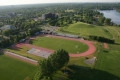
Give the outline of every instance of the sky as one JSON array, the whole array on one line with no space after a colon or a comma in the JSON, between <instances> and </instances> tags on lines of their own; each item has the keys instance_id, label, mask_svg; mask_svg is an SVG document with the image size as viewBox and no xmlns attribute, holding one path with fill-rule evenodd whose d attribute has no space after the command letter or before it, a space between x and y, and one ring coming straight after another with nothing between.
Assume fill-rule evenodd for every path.
<instances>
[{"instance_id":1,"label":"sky","mask_svg":"<svg viewBox=\"0 0 120 80\"><path fill-rule=\"evenodd\" d=\"M0 0L0 6L5 5L12 5L25 4L33 4L38 3L36 4L41 3L56 3L63 2L61 3L66 2L120 2L120 0L58 0L60 1L56 0Z\"/></svg>"}]
</instances>

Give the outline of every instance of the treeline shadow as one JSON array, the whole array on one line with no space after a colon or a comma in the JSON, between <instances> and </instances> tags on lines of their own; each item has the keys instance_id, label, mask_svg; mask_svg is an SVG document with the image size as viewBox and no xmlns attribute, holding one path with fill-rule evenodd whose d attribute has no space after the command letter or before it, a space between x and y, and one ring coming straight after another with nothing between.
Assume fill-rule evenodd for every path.
<instances>
[{"instance_id":1,"label":"treeline shadow","mask_svg":"<svg viewBox=\"0 0 120 80\"><path fill-rule=\"evenodd\" d=\"M0 49L0 55L3 55L4 54L4 50L2 49Z\"/></svg>"},{"instance_id":2,"label":"treeline shadow","mask_svg":"<svg viewBox=\"0 0 120 80\"><path fill-rule=\"evenodd\" d=\"M68 76L69 79L67 80L120 80L120 77L116 76L105 71L100 70L96 69L94 69L87 67L80 66L74 65L70 65L68 66L69 70L66 70L68 73L67 72Z\"/></svg>"},{"instance_id":3,"label":"treeline shadow","mask_svg":"<svg viewBox=\"0 0 120 80\"><path fill-rule=\"evenodd\" d=\"M120 45L120 43L113 43L116 45Z\"/></svg>"},{"instance_id":4,"label":"treeline shadow","mask_svg":"<svg viewBox=\"0 0 120 80\"><path fill-rule=\"evenodd\" d=\"M3 55L5 53L0 52L0 55Z\"/></svg>"}]
</instances>

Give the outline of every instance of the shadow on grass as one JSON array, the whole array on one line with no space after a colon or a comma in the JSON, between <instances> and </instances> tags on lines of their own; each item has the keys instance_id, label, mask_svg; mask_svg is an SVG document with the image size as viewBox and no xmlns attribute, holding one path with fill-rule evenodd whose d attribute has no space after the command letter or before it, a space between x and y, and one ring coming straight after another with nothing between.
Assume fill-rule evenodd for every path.
<instances>
[{"instance_id":1,"label":"shadow on grass","mask_svg":"<svg viewBox=\"0 0 120 80\"><path fill-rule=\"evenodd\" d=\"M120 43L113 43L116 45L120 45Z\"/></svg>"},{"instance_id":2,"label":"shadow on grass","mask_svg":"<svg viewBox=\"0 0 120 80\"><path fill-rule=\"evenodd\" d=\"M8 49L17 51L21 51L19 50L23 48L17 47L14 48L10 47Z\"/></svg>"},{"instance_id":3,"label":"shadow on grass","mask_svg":"<svg viewBox=\"0 0 120 80\"><path fill-rule=\"evenodd\" d=\"M0 55L3 55L4 53L0 51Z\"/></svg>"},{"instance_id":4,"label":"shadow on grass","mask_svg":"<svg viewBox=\"0 0 120 80\"><path fill-rule=\"evenodd\" d=\"M110 51L106 50L103 50L103 52L108 53Z\"/></svg>"},{"instance_id":5,"label":"shadow on grass","mask_svg":"<svg viewBox=\"0 0 120 80\"><path fill-rule=\"evenodd\" d=\"M87 67L80 66L74 65L70 65L67 67L71 70L67 70L68 74L68 78L70 78L67 80L120 80L120 77L118 77L105 71L100 70L96 69L94 69Z\"/></svg>"}]
</instances>

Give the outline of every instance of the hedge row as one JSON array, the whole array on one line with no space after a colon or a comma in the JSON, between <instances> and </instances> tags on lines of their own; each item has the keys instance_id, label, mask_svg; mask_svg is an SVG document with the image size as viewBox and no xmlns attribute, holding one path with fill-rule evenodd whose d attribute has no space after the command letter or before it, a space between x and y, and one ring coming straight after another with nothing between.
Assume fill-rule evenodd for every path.
<instances>
[{"instance_id":1,"label":"hedge row","mask_svg":"<svg viewBox=\"0 0 120 80\"><path fill-rule=\"evenodd\" d=\"M93 40L96 40L100 42L104 42L114 44L115 42L115 40L106 38L105 37L99 36L89 35L89 38Z\"/></svg>"}]
</instances>

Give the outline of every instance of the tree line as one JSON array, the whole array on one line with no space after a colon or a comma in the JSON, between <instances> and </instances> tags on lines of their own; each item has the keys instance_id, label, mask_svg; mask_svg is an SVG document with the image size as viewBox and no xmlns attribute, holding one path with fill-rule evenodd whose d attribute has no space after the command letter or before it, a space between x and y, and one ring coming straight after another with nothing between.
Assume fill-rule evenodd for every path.
<instances>
[{"instance_id":1,"label":"tree line","mask_svg":"<svg viewBox=\"0 0 120 80\"><path fill-rule=\"evenodd\" d=\"M0 48L5 48L10 46L20 41L21 39L24 39L26 38L35 35L36 32L40 32L41 30L41 29L36 27L36 28L30 29L24 33L20 33L20 34L13 34L13 35L11 35L11 32L13 32L14 30L8 30L8 32L7 33L5 33L6 36L2 35L0 36ZM8 36L8 37L7 37Z\"/></svg>"},{"instance_id":2,"label":"tree line","mask_svg":"<svg viewBox=\"0 0 120 80\"><path fill-rule=\"evenodd\" d=\"M89 35L89 38L93 40L96 40L100 42L104 42L114 44L115 42L115 40L106 38L105 37L99 36Z\"/></svg>"}]
</instances>

